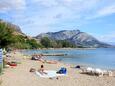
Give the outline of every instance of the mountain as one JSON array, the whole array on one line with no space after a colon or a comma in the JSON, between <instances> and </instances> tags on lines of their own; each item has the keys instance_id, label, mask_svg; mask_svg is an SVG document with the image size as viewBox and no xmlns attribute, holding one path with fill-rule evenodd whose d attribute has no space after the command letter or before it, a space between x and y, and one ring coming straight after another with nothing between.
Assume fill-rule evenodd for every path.
<instances>
[{"instance_id":1,"label":"mountain","mask_svg":"<svg viewBox=\"0 0 115 86\"><path fill-rule=\"evenodd\" d=\"M88 34L89 33L82 32L79 30L61 30L63 31L55 32L42 33L36 36L35 38L39 40L44 37L48 37L49 39L58 40L66 40L76 45L77 46L90 47L94 48L101 47L111 47L111 45L101 42L94 37Z\"/></svg>"},{"instance_id":2,"label":"mountain","mask_svg":"<svg viewBox=\"0 0 115 86\"><path fill-rule=\"evenodd\" d=\"M9 22L3 21L5 20L0 19L0 25L5 24L5 27L9 28L13 30L13 34L16 35L15 38L16 40L17 38L17 43L16 41L15 46L21 48L19 47L23 48L27 47L26 48L30 47L28 48L32 47L35 45L33 44L38 45L35 47L39 46L43 46L40 44L40 40L44 37L47 37L52 40L58 40L57 44L59 41L62 43L62 41L60 41L60 40L66 40L67 41L72 44L77 46L78 47L111 47L111 45L101 42L92 36L84 32L82 32L79 30L64 30L57 32L52 32L44 33L40 34L33 38L29 36L28 36L21 31L20 27ZM63 41L64 44L66 42L64 41ZM55 41L51 41L53 42ZM29 41L29 45L28 43ZM2 36L2 33L1 34ZM6 40L7 42L7 39ZM67 45L67 42L66 43ZM32 46L31 45L32 43Z\"/></svg>"}]
</instances>

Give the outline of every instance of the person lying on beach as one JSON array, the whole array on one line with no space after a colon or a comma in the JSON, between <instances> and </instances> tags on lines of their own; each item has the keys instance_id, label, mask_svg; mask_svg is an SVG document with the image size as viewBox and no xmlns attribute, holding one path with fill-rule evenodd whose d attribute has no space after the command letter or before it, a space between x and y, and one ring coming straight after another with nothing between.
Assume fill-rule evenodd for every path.
<instances>
[{"instance_id":1,"label":"person lying on beach","mask_svg":"<svg viewBox=\"0 0 115 86\"><path fill-rule=\"evenodd\" d=\"M44 72L44 65L41 65L41 67L38 71L39 73L43 75L43 74L47 74L48 73Z\"/></svg>"},{"instance_id":2,"label":"person lying on beach","mask_svg":"<svg viewBox=\"0 0 115 86\"><path fill-rule=\"evenodd\" d=\"M43 61L42 57L44 56L41 54L39 55L35 54L33 55L32 56L31 60L42 61Z\"/></svg>"},{"instance_id":3,"label":"person lying on beach","mask_svg":"<svg viewBox=\"0 0 115 86\"><path fill-rule=\"evenodd\" d=\"M30 71L28 72L35 72L37 70L34 68L30 68Z\"/></svg>"}]
</instances>

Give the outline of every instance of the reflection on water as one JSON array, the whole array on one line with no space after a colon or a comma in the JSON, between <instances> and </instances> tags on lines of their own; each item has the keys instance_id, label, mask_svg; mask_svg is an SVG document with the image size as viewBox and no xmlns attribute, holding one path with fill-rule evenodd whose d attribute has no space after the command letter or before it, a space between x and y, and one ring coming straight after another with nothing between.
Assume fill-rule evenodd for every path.
<instances>
[{"instance_id":1,"label":"reflection on water","mask_svg":"<svg viewBox=\"0 0 115 86\"><path fill-rule=\"evenodd\" d=\"M83 50L74 49L70 50L65 50L59 49L61 50L57 49L59 50L33 50L23 51L23 53L27 54L31 54L29 55L33 54L37 53L37 54L41 53L46 54L54 54L58 53L59 55L59 53L64 54L68 54L65 56L51 56L45 57L45 59L52 60L63 61L61 62L76 64L90 64L98 67L107 68L114 68L115 70L115 48L100 48L98 49L93 49L89 50L91 49Z\"/></svg>"}]
</instances>

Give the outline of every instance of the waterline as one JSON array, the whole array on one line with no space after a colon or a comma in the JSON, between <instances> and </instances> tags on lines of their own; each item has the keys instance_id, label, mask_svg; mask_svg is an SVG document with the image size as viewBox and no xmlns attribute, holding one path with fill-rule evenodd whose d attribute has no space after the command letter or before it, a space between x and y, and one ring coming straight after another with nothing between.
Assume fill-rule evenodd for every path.
<instances>
[{"instance_id":1,"label":"waterline","mask_svg":"<svg viewBox=\"0 0 115 86\"><path fill-rule=\"evenodd\" d=\"M28 55L37 54L42 54L40 53L45 54L53 54L56 53L54 54L58 53L57 54L61 53L66 54L68 55L62 56L48 56L44 58L47 60L55 60L60 61L66 63L73 64L77 64L75 65L80 64L87 64L89 66L90 64L90 66L103 68L110 69L115 69L115 48L99 48L97 49L86 49L82 50L78 49L57 49L53 50L55 49L51 50L52 49L48 50L29 50L23 51L23 53Z\"/></svg>"}]
</instances>

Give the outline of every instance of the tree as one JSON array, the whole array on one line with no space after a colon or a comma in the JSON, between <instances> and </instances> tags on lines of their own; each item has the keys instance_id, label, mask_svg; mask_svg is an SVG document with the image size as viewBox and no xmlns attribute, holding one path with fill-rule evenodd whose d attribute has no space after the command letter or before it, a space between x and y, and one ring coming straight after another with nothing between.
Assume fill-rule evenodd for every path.
<instances>
[{"instance_id":1,"label":"tree","mask_svg":"<svg viewBox=\"0 0 115 86\"><path fill-rule=\"evenodd\" d=\"M35 39L28 39L27 38L26 43L30 44L28 45L31 46L31 49L37 49L38 47L42 47L42 45L41 45L38 43L37 43Z\"/></svg>"},{"instance_id":2,"label":"tree","mask_svg":"<svg viewBox=\"0 0 115 86\"><path fill-rule=\"evenodd\" d=\"M33 49L42 48L43 46L34 39L30 39L26 36L18 34L15 34L17 30L17 28L13 27L12 27L8 24L5 22L0 22L0 48L6 48L10 47L11 48L26 49Z\"/></svg>"},{"instance_id":3,"label":"tree","mask_svg":"<svg viewBox=\"0 0 115 86\"><path fill-rule=\"evenodd\" d=\"M51 47L53 48L57 48L57 44L58 45L56 41L55 40L51 40Z\"/></svg>"},{"instance_id":4,"label":"tree","mask_svg":"<svg viewBox=\"0 0 115 86\"><path fill-rule=\"evenodd\" d=\"M51 40L47 37L43 37L40 42L41 42L42 45L47 48L51 47Z\"/></svg>"},{"instance_id":5,"label":"tree","mask_svg":"<svg viewBox=\"0 0 115 86\"><path fill-rule=\"evenodd\" d=\"M58 45L57 44L58 48L69 48L67 47L75 48L76 46L77 45L73 44L66 40L58 40L56 41Z\"/></svg>"},{"instance_id":6,"label":"tree","mask_svg":"<svg viewBox=\"0 0 115 86\"><path fill-rule=\"evenodd\" d=\"M6 47L10 45L15 42L13 34L13 30L9 27L8 26L8 25L4 23L0 23L0 46L1 48Z\"/></svg>"}]
</instances>

